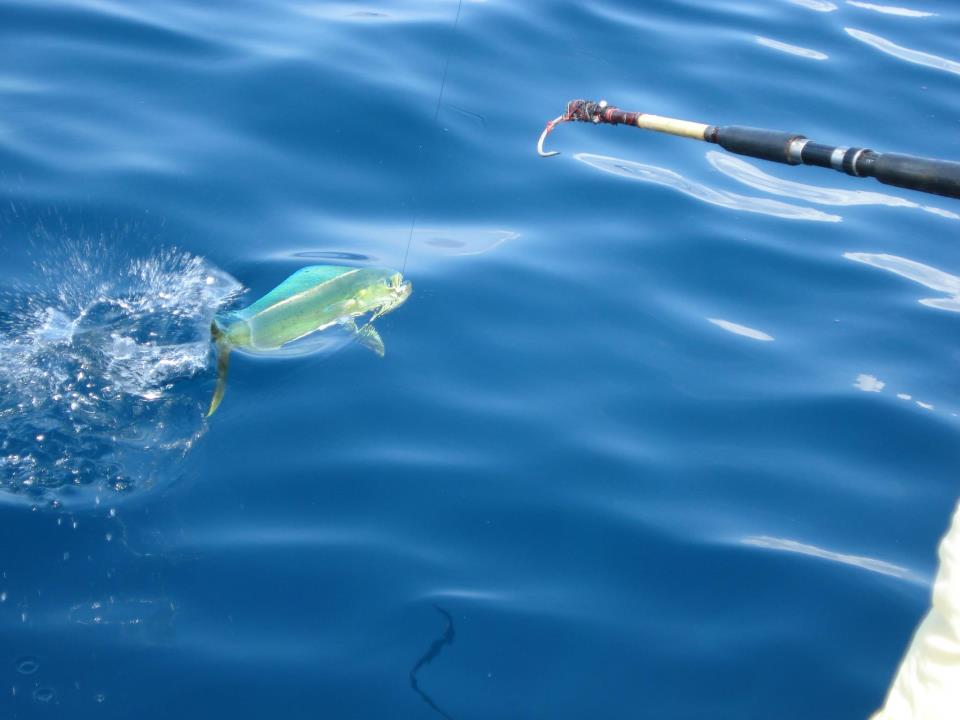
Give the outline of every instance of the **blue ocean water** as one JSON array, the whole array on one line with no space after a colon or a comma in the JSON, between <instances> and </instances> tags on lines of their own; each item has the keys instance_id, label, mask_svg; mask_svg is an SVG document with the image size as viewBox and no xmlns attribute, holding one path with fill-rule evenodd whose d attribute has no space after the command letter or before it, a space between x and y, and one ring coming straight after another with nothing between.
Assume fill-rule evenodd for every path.
<instances>
[{"instance_id":1,"label":"blue ocean water","mask_svg":"<svg viewBox=\"0 0 960 720\"><path fill-rule=\"evenodd\" d=\"M533 150L542 126L576 96L693 120L796 130L819 141L959 159L960 7L942 0L770 0L600 0L591 3L424 0L353 2L2 0L0 14L0 709L2 717L577 718L864 718L878 706L913 628L926 609L937 544L957 497L959 204L822 171L741 160L697 143L620 128L563 125L548 142L563 155L544 161ZM204 421L215 374L206 330L217 308L254 299L307 263L403 266L414 296L378 323L387 351L383 360L355 345L330 354L272 360L235 358L224 407Z\"/></svg>"}]
</instances>

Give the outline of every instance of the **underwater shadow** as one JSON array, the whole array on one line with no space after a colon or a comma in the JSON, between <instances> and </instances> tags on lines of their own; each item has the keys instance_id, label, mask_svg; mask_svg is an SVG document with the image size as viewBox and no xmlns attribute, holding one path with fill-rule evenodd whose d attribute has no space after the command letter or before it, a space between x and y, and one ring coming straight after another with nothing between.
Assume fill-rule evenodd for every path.
<instances>
[{"instance_id":1,"label":"underwater shadow","mask_svg":"<svg viewBox=\"0 0 960 720\"><path fill-rule=\"evenodd\" d=\"M432 642L428 649L417 661L411 670L409 675L411 687L429 707L448 720L455 720L452 716L438 706L431 696L420 687L417 676L420 669L434 660L440 653L444 646L452 645L455 637L455 632L452 615L437 605L433 605L435 609L446 618L447 624L443 634Z\"/></svg>"}]
</instances>

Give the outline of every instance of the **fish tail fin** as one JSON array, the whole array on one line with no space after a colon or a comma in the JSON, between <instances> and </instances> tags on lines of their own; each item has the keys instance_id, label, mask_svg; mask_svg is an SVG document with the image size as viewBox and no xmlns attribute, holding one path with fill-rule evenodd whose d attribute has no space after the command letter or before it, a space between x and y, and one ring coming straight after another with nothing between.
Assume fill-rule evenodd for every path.
<instances>
[{"instance_id":1,"label":"fish tail fin","mask_svg":"<svg viewBox=\"0 0 960 720\"><path fill-rule=\"evenodd\" d=\"M216 344L217 356L217 382L211 402L206 417L212 416L219 406L225 394L230 355L232 348L224 333L221 331L216 322L214 322L211 329Z\"/></svg>"}]
</instances>

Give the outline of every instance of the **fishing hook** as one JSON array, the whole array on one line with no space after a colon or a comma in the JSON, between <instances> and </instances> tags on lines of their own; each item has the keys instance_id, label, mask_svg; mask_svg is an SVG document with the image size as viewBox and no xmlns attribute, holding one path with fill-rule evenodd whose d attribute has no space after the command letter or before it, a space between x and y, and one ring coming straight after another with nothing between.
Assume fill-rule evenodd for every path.
<instances>
[{"instance_id":1,"label":"fishing hook","mask_svg":"<svg viewBox=\"0 0 960 720\"><path fill-rule=\"evenodd\" d=\"M602 122L611 122L603 119L601 113L608 109L608 104L605 100L595 103L582 100L575 100L568 103L565 113L548 122L538 141L537 148L538 154L542 157L548 157L561 154L557 151L544 151L543 145L547 137L558 124L570 121L588 121L596 124Z\"/></svg>"},{"instance_id":2,"label":"fishing hook","mask_svg":"<svg viewBox=\"0 0 960 720\"><path fill-rule=\"evenodd\" d=\"M539 138L537 145L537 152L542 157L548 157L560 154L559 151L544 151L543 145L547 137L558 124L565 122L569 119L568 115L564 114L548 122L545 128Z\"/></svg>"}]
</instances>

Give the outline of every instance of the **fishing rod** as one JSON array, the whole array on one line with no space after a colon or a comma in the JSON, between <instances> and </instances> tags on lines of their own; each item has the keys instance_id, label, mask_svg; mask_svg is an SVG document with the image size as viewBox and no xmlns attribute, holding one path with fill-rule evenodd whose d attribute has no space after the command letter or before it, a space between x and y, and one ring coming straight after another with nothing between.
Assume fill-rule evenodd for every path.
<instances>
[{"instance_id":1,"label":"fishing rod","mask_svg":"<svg viewBox=\"0 0 960 720\"><path fill-rule=\"evenodd\" d=\"M549 157L560 153L543 151L543 143L558 124L574 121L614 125L622 124L720 145L729 152L790 165L809 165L833 169L854 177L873 177L885 184L960 199L960 162L933 159L903 154L879 153L869 149L854 147L838 147L814 143L801 134L740 126L717 126L637 112L626 112L603 101L597 102L577 99L570 102L564 114L548 122L538 141L537 150L540 156Z\"/></svg>"}]
</instances>

